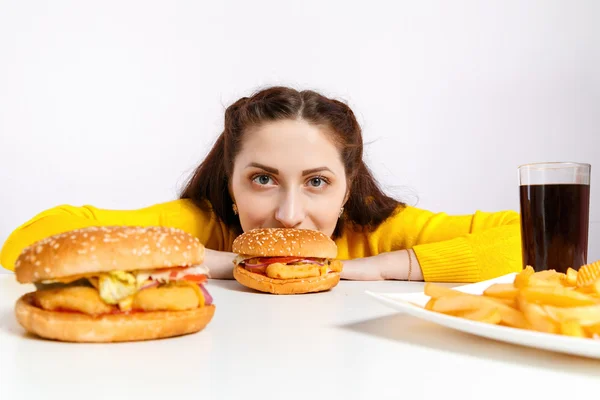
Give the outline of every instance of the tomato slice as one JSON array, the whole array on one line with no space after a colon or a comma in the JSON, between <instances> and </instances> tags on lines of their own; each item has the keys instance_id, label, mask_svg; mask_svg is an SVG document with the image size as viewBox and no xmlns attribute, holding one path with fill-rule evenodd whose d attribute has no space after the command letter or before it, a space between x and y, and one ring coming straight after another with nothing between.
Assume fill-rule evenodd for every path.
<instances>
[{"instance_id":1,"label":"tomato slice","mask_svg":"<svg viewBox=\"0 0 600 400\"><path fill-rule=\"evenodd\" d=\"M266 264L281 263L285 264L302 260L302 258L296 257L266 257L262 258L257 259L259 260L258 264Z\"/></svg>"},{"instance_id":2,"label":"tomato slice","mask_svg":"<svg viewBox=\"0 0 600 400\"><path fill-rule=\"evenodd\" d=\"M206 275L185 275L181 278L184 280L193 282L198 283L202 283L207 281L208 280Z\"/></svg>"}]
</instances>

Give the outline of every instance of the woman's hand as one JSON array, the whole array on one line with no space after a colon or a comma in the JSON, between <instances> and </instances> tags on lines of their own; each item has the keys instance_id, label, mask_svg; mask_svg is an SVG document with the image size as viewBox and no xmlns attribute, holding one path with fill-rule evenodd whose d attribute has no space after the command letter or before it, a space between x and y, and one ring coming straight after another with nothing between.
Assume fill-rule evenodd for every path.
<instances>
[{"instance_id":1,"label":"woman's hand","mask_svg":"<svg viewBox=\"0 0 600 400\"><path fill-rule=\"evenodd\" d=\"M234 266L233 261L237 255L235 253L223 252L209 249L205 249L205 256L204 265L210 270L210 279L233 279L233 272Z\"/></svg>"},{"instance_id":2,"label":"woman's hand","mask_svg":"<svg viewBox=\"0 0 600 400\"><path fill-rule=\"evenodd\" d=\"M380 254L376 256L343 261L343 269L341 275L341 279L352 280L367 280L371 281L382 280L400 280L423 281L423 275L417 258L413 250L399 250ZM409 277L409 265L410 267L410 280Z\"/></svg>"},{"instance_id":3,"label":"woman's hand","mask_svg":"<svg viewBox=\"0 0 600 400\"><path fill-rule=\"evenodd\" d=\"M422 281L423 277L421 269L416 256L412 250L399 250L380 254L376 256L343 261L343 268L340 279L351 280L376 281L379 280L407 280L409 271L409 251L411 264L410 273L410 281ZM233 253L217 251L209 249L205 249L206 253L205 256L204 265L210 270L210 279L233 279L233 270L234 266L233 261L237 255Z\"/></svg>"}]
</instances>

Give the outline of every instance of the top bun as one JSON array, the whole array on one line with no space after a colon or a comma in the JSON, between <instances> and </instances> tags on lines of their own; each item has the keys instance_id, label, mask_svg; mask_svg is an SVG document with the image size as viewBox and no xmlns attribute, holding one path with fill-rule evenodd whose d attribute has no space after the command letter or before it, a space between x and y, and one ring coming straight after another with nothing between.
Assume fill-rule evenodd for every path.
<instances>
[{"instance_id":1,"label":"top bun","mask_svg":"<svg viewBox=\"0 0 600 400\"><path fill-rule=\"evenodd\" d=\"M337 247L335 243L331 238L319 231L301 229L285 228L263 228L261 229L255 229L244 233L236 238L233 243L232 248L233 252L242 255L262 257L292 256L297 257L334 258L337 256Z\"/></svg>"},{"instance_id":2,"label":"top bun","mask_svg":"<svg viewBox=\"0 0 600 400\"><path fill-rule=\"evenodd\" d=\"M82 228L51 236L37 242L24 249L15 263L15 272L18 283L30 283L82 274L88 274L118 270L126 271L197 265L204 261L205 248L197 238L180 229L154 226L150 227L107 226Z\"/></svg>"}]
</instances>

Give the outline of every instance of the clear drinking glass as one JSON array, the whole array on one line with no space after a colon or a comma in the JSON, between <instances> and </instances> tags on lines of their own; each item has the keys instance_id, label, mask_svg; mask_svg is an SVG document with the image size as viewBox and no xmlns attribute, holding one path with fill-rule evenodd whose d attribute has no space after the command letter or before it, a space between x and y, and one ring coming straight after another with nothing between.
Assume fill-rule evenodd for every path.
<instances>
[{"instance_id":1,"label":"clear drinking glass","mask_svg":"<svg viewBox=\"0 0 600 400\"><path fill-rule=\"evenodd\" d=\"M537 271L552 269L565 273L569 267L577 270L587 263L591 164L565 162L550 162L521 165L518 169L519 177L523 267L530 265Z\"/></svg>"}]
</instances>

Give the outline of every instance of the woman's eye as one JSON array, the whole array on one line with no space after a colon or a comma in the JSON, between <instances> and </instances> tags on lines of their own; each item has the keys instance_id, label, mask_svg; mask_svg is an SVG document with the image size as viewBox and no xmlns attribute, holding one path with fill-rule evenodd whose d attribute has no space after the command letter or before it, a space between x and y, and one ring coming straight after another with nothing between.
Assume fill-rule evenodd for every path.
<instances>
[{"instance_id":1,"label":"woman's eye","mask_svg":"<svg viewBox=\"0 0 600 400\"><path fill-rule=\"evenodd\" d=\"M322 187L326 183L324 179L319 177L316 177L309 180L309 185L313 187Z\"/></svg>"},{"instance_id":2,"label":"woman's eye","mask_svg":"<svg viewBox=\"0 0 600 400\"><path fill-rule=\"evenodd\" d=\"M270 184L272 180L270 176L266 175L259 175L254 178L253 181L261 185L266 185Z\"/></svg>"}]
</instances>

